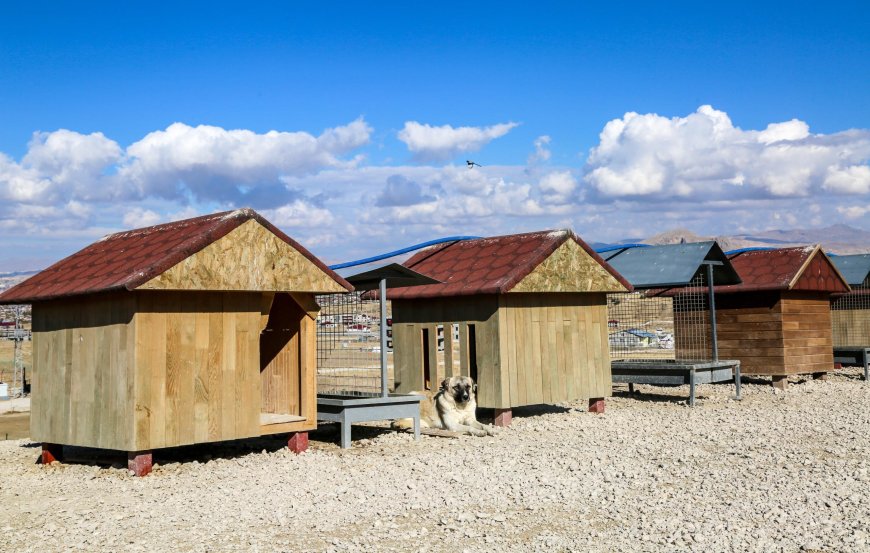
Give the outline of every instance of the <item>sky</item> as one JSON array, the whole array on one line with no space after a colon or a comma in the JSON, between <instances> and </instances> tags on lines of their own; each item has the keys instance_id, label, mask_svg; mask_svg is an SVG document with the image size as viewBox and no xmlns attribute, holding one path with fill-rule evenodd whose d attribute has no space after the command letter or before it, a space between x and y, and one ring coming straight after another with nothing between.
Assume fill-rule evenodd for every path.
<instances>
[{"instance_id":1,"label":"sky","mask_svg":"<svg viewBox=\"0 0 870 553\"><path fill-rule=\"evenodd\" d=\"M488 235L571 227L589 242L612 242L684 227L704 235L749 233L772 229L822 227L839 222L870 231L870 3L739 2L477 3L128 3L20 3L4 6L0 27L0 272L39 270L112 232L242 207L252 207L330 264L350 260L449 235Z\"/></svg>"}]
</instances>

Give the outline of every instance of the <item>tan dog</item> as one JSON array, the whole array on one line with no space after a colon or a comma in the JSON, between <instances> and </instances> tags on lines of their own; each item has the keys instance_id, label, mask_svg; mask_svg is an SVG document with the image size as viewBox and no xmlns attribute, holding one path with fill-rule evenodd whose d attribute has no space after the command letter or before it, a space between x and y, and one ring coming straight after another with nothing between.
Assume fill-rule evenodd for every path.
<instances>
[{"instance_id":1,"label":"tan dog","mask_svg":"<svg viewBox=\"0 0 870 553\"><path fill-rule=\"evenodd\" d=\"M469 376L455 376L443 380L441 386L437 392L410 392L425 397L420 403L421 417L421 428L436 428L478 436L495 435L492 427L481 423L476 420L476 405L475 391L477 387ZM412 424L412 419L403 419L395 422L394 426L401 428L409 428Z\"/></svg>"}]
</instances>

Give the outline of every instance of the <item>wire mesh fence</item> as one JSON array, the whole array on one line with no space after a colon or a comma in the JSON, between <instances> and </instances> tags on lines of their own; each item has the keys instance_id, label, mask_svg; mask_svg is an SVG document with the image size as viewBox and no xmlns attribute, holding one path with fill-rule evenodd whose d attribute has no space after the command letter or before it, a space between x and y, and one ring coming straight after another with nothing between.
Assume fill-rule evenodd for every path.
<instances>
[{"instance_id":1,"label":"wire mesh fence","mask_svg":"<svg viewBox=\"0 0 870 553\"><path fill-rule=\"evenodd\" d=\"M870 347L870 276L864 282L859 285L851 285L852 291L834 298L831 305L833 343L834 347Z\"/></svg>"},{"instance_id":2,"label":"wire mesh fence","mask_svg":"<svg viewBox=\"0 0 870 553\"><path fill-rule=\"evenodd\" d=\"M703 361L712 359L712 345L709 304L706 287L706 275L700 270L688 285L675 288L639 290L629 294L614 294L608 296L608 339L611 359L615 361L646 363L650 362Z\"/></svg>"},{"instance_id":3,"label":"wire mesh fence","mask_svg":"<svg viewBox=\"0 0 870 553\"><path fill-rule=\"evenodd\" d=\"M317 319L317 376L318 394L323 395L358 397L373 397L381 394L380 330L379 301L366 292L319 295L316 299L321 309ZM388 327L388 386L392 389L393 379L390 330Z\"/></svg>"}]
</instances>

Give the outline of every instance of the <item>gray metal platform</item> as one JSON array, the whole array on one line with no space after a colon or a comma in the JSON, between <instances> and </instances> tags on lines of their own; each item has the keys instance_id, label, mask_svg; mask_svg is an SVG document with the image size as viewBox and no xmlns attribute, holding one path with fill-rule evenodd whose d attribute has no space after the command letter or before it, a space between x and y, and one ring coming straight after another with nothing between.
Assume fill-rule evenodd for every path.
<instances>
[{"instance_id":1,"label":"gray metal platform","mask_svg":"<svg viewBox=\"0 0 870 553\"><path fill-rule=\"evenodd\" d=\"M415 439L420 439L420 409L419 404L423 397L418 395L406 394L391 394L387 396L363 397L324 395L318 396L317 401L318 410L317 415L318 420L339 423L341 429L340 442L343 449L349 448L351 444L351 423L409 418L413 419L413 427Z\"/></svg>"},{"instance_id":2,"label":"gray metal platform","mask_svg":"<svg viewBox=\"0 0 870 553\"><path fill-rule=\"evenodd\" d=\"M617 360L611 362L612 383L629 383L630 393L634 393L634 384L673 385L690 384L689 406L694 406L696 385L701 384L732 381L735 383L736 399L741 400L740 373L740 362L736 360L704 361L671 361L667 360L645 361L629 361Z\"/></svg>"},{"instance_id":3,"label":"gray metal platform","mask_svg":"<svg viewBox=\"0 0 870 553\"><path fill-rule=\"evenodd\" d=\"M848 346L844 347L833 347L834 362L849 366L863 366L864 370L864 380L867 381L870 374L870 346Z\"/></svg>"}]
</instances>

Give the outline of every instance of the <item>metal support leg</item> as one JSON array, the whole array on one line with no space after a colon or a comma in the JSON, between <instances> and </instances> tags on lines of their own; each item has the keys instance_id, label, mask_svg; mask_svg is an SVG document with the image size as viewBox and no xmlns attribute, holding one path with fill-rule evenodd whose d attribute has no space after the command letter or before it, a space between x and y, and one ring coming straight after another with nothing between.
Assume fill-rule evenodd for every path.
<instances>
[{"instance_id":1,"label":"metal support leg","mask_svg":"<svg viewBox=\"0 0 870 553\"><path fill-rule=\"evenodd\" d=\"M689 406L694 408L695 402L696 387L695 376L695 370L690 370L689 378L690 380L690 389Z\"/></svg>"},{"instance_id":2,"label":"metal support leg","mask_svg":"<svg viewBox=\"0 0 870 553\"><path fill-rule=\"evenodd\" d=\"M741 374L740 365L739 363L734 367L735 375L735 389L736 393L735 400L742 400L741 389Z\"/></svg>"},{"instance_id":3,"label":"metal support leg","mask_svg":"<svg viewBox=\"0 0 870 553\"><path fill-rule=\"evenodd\" d=\"M634 383L630 382L628 385L629 393L632 397L635 393Z\"/></svg>"},{"instance_id":4,"label":"metal support leg","mask_svg":"<svg viewBox=\"0 0 870 553\"><path fill-rule=\"evenodd\" d=\"M418 415L414 417L413 418L413 424L414 434L415 440L419 440L420 436L420 416Z\"/></svg>"},{"instance_id":5,"label":"metal support leg","mask_svg":"<svg viewBox=\"0 0 870 553\"><path fill-rule=\"evenodd\" d=\"M343 420L340 424L341 431L340 434L340 445L342 449L347 449L351 447L351 425L349 421Z\"/></svg>"},{"instance_id":6,"label":"metal support leg","mask_svg":"<svg viewBox=\"0 0 870 553\"><path fill-rule=\"evenodd\" d=\"M870 380L870 360L868 360L868 350L864 348L862 358L863 356L864 374L864 378L865 382Z\"/></svg>"}]
</instances>

